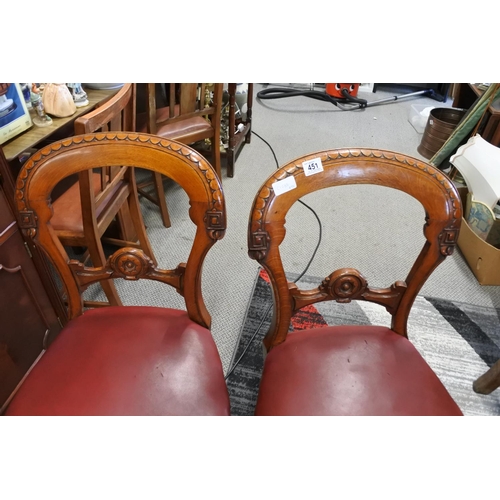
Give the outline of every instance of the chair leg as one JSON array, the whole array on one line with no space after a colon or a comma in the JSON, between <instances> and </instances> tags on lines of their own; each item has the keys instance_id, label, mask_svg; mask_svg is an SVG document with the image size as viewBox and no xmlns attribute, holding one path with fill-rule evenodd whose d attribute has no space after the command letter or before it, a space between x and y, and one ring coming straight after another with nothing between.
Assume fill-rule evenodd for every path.
<instances>
[{"instance_id":1,"label":"chair leg","mask_svg":"<svg viewBox=\"0 0 500 500\"><path fill-rule=\"evenodd\" d=\"M125 241L137 241L138 237L137 232L132 220L128 205L124 204L118 212L116 217L120 233L120 238Z\"/></svg>"},{"instance_id":2,"label":"chair leg","mask_svg":"<svg viewBox=\"0 0 500 500\"><path fill-rule=\"evenodd\" d=\"M160 173L154 171L154 186L162 219L164 226L168 228L171 227L171 223L165 198L165 194L162 177Z\"/></svg>"},{"instance_id":3,"label":"chair leg","mask_svg":"<svg viewBox=\"0 0 500 500\"><path fill-rule=\"evenodd\" d=\"M219 134L216 130L214 137L212 139L211 150L214 167L219 178L222 183L221 165L220 144L220 131Z\"/></svg>"},{"instance_id":4,"label":"chair leg","mask_svg":"<svg viewBox=\"0 0 500 500\"><path fill-rule=\"evenodd\" d=\"M234 168L235 158L234 149L228 149L226 153L227 175L231 179L234 175Z\"/></svg>"},{"instance_id":5,"label":"chair leg","mask_svg":"<svg viewBox=\"0 0 500 500\"><path fill-rule=\"evenodd\" d=\"M153 173L152 180L143 182L136 184L136 189L137 193L159 207L163 223L166 228L170 227L171 223L165 199L165 193L163 185L163 180L161 174L157 173ZM154 193L150 193L145 189L152 185L154 188Z\"/></svg>"},{"instance_id":6,"label":"chair leg","mask_svg":"<svg viewBox=\"0 0 500 500\"><path fill-rule=\"evenodd\" d=\"M88 243L88 250L93 266L97 267L105 265L106 260L102 246L99 239L93 237ZM116 288L114 284L111 280L104 280L99 282L100 283L106 295L111 306L119 306L123 305Z\"/></svg>"},{"instance_id":7,"label":"chair leg","mask_svg":"<svg viewBox=\"0 0 500 500\"><path fill-rule=\"evenodd\" d=\"M491 368L476 380L473 384L473 388L476 393L485 394L489 394L499 387L500 387L500 360L498 360Z\"/></svg>"},{"instance_id":8,"label":"chair leg","mask_svg":"<svg viewBox=\"0 0 500 500\"><path fill-rule=\"evenodd\" d=\"M154 263L155 267L157 263L156 259L148 237L142 216L138 196L136 192L132 192L129 196L128 203L130 213L137 235L140 244L140 248L148 255Z\"/></svg>"}]
</instances>

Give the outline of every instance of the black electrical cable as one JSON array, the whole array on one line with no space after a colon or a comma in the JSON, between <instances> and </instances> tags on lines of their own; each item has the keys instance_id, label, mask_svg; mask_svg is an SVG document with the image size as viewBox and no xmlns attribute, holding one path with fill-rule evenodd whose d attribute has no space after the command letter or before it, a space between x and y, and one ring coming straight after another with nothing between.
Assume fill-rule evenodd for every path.
<instances>
[{"instance_id":1,"label":"black electrical cable","mask_svg":"<svg viewBox=\"0 0 500 500\"><path fill-rule=\"evenodd\" d=\"M296 283L305 275L315 257L321 243L322 237L322 225L318 215L311 207L299 199L298 202L300 203L310 210L318 221L319 229L319 233L318 242L305 268L293 282ZM245 347L242 353L226 375L225 380L230 376L241 361L258 333L272 308L273 304L270 303L262 318L260 323ZM254 131L251 132L264 142L270 149L274 157L276 164L276 168L279 169L279 164L272 146L264 139Z\"/></svg>"},{"instance_id":2,"label":"black electrical cable","mask_svg":"<svg viewBox=\"0 0 500 500\"><path fill-rule=\"evenodd\" d=\"M277 99L290 97L303 96L312 98L318 100L329 102L342 109L346 109L338 105L340 104L357 104L356 109L366 107L369 101L351 96L346 89L342 89L343 98L337 98L330 95L325 92L312 90L299 90L288 88L269 88L260 90L257 94L257 98L262 100L271 99Z\"/></svg>"}]
</instances>

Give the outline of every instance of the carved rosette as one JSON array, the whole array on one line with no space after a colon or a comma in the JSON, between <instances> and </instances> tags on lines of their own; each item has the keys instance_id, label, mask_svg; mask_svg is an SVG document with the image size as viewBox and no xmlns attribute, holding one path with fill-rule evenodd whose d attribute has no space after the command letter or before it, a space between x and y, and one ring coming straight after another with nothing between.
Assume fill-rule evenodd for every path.
<instances>
[{"instance_id":1,"label":"carved rosette","mask_svg":"<svg viewBox=\"0 0 500 500\"><path fill-rule=\"evenodd\" d=\"M141 250L137 249L123 248L113 254L110 259L109 265L113 272L113 277L120 277L129 280L136 280L147 275L154 270L154 262Z\"/></svg>"},{"instance_id":2,"label":"carved rosette","mask_svg":"<svg viewBox=\"0 0 500 500\"><path fill-rule=\"evenodd\" d=\"M367 281L356 269L342 269L334 272L326 278L323 281L319 288L319 291L326 294L331 298L342 303L347 303L361 296L367 289Z\"/></svg>"}]
</instances>

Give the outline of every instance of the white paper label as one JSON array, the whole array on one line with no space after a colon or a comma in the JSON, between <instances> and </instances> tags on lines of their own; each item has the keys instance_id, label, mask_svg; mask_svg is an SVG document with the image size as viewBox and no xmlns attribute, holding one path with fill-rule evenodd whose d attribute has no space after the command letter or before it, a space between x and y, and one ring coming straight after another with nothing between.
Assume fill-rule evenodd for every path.
<instances>
[{"instance_id":1,"label":"white paper label","mask_svg":"<svg viewBox=\"0 0 500 500\"><path fill-rule=\"evenodd\" d=\"M278 196L289 191L294 189L297 187L296 183L295 178L293 175L282 180L274 182L272 185L275 195Z\"/></svg>"},{"instance_id":2,"label":"white paper label","mask_svg":"<svg viewBox=\"0 0 500 500\"><path fill-rule=\"evenodd\" d=\"M309 160L302 163L303 169L306 176L309 176L318 173L323 172L323 168L322 163L320 158L314 158L316 159Z\"/></svg>"}]
</instances>

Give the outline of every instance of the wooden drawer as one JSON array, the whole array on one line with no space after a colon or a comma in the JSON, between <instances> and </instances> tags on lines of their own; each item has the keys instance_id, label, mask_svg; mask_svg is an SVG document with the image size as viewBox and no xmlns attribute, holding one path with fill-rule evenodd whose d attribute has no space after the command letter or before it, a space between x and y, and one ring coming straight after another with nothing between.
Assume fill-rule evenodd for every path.
<instances>
[{"instance_id":1,"label":"wooden drawer","mask_svg":"<svg viewBox=\"0 0 500 500\"><path fill-rule=\"evenodd\" d=\"M0 188L0 234L10 225L15 221L15 218L11 211L10 207L5 196L5 194Z\"/></svg>"},{"instance_id":2,"label":"wooden drawer","mask_svg":"<svg viewBox=\"0 0 500 500\"><path fill-rule=\"evenodd\" d=\"M61 329L59 321L49 300L33 262L27 250L17 224L3 192L0 187L0 221L2 225L0 231L0 394L0 407L2 406L32 365L43 351L46 343L56 336Z\"/></svg>"}]
</instances>

